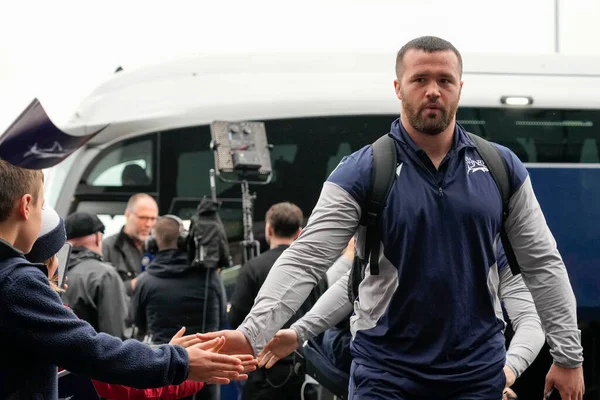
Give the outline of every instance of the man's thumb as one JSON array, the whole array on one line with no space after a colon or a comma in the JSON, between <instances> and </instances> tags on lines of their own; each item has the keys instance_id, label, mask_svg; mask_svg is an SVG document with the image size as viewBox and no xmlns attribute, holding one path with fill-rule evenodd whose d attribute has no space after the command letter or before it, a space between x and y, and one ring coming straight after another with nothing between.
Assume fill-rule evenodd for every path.
<instances>
[{"instance_id":1,"label":"man's thumb","mask_svg":"<svg viewBox=\"0 0 600 400\"><path fill-rule=\"evenodd\" d=\"M547 395L548 395L553 388L554 386L554 381L552 377L547 376L546 378L544 390L544 399L542 400L545 400Z\"/></svg>"},{"instance_id":2,"label":"man's thumb","mask_svg":"<svg viewBox=\"0 0 600 400\"><path fill-rule=\"evenodd\" d=\"M225 342L225 339L221 337L216 338L198 343L191 347L202 349L200 350L210 351L215 347L219 347L220 345L219 350Z\"/></svg>"},{"instance_id":3,"label":"man's thumb","mask_svg":"<svg viewBox=\"0 0 600 400\"><path fill-rule=\"evenodd\" d=\"M196 336L200 339L206 341L214 339L224 335L219 330L218 332L198 333L196 333Z\"/></svg>"}]
</instances>

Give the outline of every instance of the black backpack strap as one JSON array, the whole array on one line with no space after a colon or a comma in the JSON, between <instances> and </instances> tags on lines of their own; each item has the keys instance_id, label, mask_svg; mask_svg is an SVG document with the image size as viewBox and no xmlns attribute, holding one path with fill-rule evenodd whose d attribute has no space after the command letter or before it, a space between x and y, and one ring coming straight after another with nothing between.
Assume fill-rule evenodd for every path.
<instances>
[{"instance_id":1,"label":"black backpack strap","mask_svg":"<svg viewBox=\"0 0 600 400\"><path fill-rule=\"evenodd\" d=\"M472 133L468 133L476 148L490 172L500 192L502 198L503 212L503 219L500 234L503 247L510 267L514 276L520 273L520 267L517 260L505 229L505 223L508 217L509 209L509 204L511 193L508 168L506 162L496 147L486 140Z\"/></svg>"},{"instance_id":2,"label":"black backpack strap","mask_svg":"<svg viewBox=\"0 0 600 400\"><path fill-rule=\"evenodd\" d=\"M366 227L366 234L362 258L355 256L348 284L349 301L354 302L358 294L358 288L364 276L364 269L369 261L371 275L379 275L379 260L381 236L381 215L384 208L395 177L397 162L397 154L394 139L387 133L372 144L373 154L372 177L370 188L362 214L360 224Z\"/></svg>"},{"instance_id":3,"label":"black backpack strap","mask_svg":"<svg viewBox=\"0 0 600 400\"><path fill-rule=\"evenodd\" d=\"M370 192L367 201L366 214L364 217L366 228L366 236L364 254L364 260L369 259L370 271L371 275L379 275L379 262L381 235L381 215L395 177L397 161L397 154L394 139L388 134L381 137L373 143L373 157L372 176Z\"/></svg>"}]
</instances>

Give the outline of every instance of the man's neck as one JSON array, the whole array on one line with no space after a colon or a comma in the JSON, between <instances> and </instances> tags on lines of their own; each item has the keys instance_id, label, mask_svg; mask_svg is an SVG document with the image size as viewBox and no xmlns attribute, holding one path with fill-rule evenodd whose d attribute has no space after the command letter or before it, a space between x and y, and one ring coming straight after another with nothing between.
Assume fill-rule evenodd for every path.
<instances>
[{"instance_id":1,"label":"man's neck","mask_svg":"<svg viewBox=\"0 0 600 400\"><path fill-rule=\"evenodd\" d=\"M136 238L136 237L130 234L126 226L123 229L123 233L129 237L136 247L137 249L141 251L143 247L144 243Z\"/></svg>"},{"instance_id":2,"label":"man's neck","mask_svg":"<svg viewBox=\"0 0 600 400\"><path fill-rule=\"evenodd\" d=\"M178 248L175 244L175 246L168 246L164 248L158 248L158 250L159 252L174 251L178 250Z\"/></svg>"},{"instance_id":3,"label":"man's neck","mask_svg":"<svg viewBox=\"0 0 600 400\"><path fill-rule=\"evenodd\" d=\"M284 245L290 246L294 241L296 239L290 238L283 238L273 237L271 238L270 239L270 249L273 249L279 246Z\"/></svg>"},{"instance_id":4,"label":"man's neck","mask_svg":"<svg viewBox=\"0 0 600 400\"><path fill-rule=\"evenodd\" d=\"M425 152L432 162L436 169L438 168L444 158L452 147L454 138L455 120L454 118L447 128L437 135L428 135L417 130L407 121L404 112L401 117L401 121L408 134L417 146Z\"/></svg>"},{"instance_id":5,"label":"man's neck","mask_svg":"<svg viewBox=\"0 0 600 400\"><path fill-rule=\"evenodd\" d=\"M101 255L102 251L100 250L102 249L97 246L93 245L85 245L81 246L92 252L97 254Z\"/></svg>"},{"instance_id":6,"label":"man's neck","mask_svg":"<svg viewBox=\"0 0 600 400\"><path fill-rule=\"evenodd\" d=\"M13 247L17 239L18 233L14 228L11 229L6 227L3 223L1 226L0 224L0 238L11 245Z\"/></svg>"}]
</instances>

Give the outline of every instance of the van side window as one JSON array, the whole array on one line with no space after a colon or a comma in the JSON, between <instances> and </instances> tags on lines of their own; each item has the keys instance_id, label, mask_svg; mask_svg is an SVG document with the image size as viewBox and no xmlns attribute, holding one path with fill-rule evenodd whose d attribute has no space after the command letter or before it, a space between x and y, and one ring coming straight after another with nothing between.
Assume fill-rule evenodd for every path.
<instances>
[{"instance_id":1,"label":"van side window","mask_svg":"<svg viewBox=\"0 0 600 400\"><path fill-rule=\"evenodd\" d=\"M457 119L467 130L509 148L525 163L596 163L600 162L599 154L600 150L600 113L596 110L567 110L545 109L511 108L465 108L458 109Z\"/></svg>"},{"instance_id":2,"label":"van side window","mask_svg":"<svg viewBox=\"0 0 600 400\"><path fill-rule=\"evenodd\" d=\"M124 141L111 148L99 158L85 179L86 184L90 186L115 187L134 186L132 187L141 186L146 187L152 184L153 180L153 142L150 138L134 140L135 141Z\"/></svg>"}]
</instances>

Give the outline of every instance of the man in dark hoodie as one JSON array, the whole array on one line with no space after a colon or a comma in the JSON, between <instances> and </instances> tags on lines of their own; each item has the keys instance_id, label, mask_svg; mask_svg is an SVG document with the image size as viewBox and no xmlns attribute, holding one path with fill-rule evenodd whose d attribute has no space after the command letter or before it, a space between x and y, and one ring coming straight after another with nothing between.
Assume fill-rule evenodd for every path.
<instances>
[{"instance_id":1,"label":"man in dark hoodie","mask_svg":"<svg viewBox=\"0 0 600 400\"><path fill-rule=\"evenodd\" d=\"M78 317L87 321L99 332L104 332L117 337L124 338L125 322L128 310L124 284L116 270L110 265L103 262L101 253L102 249L102 237L105 227L96 215L85 212L75 212L67 217L65 223L67 239L73 246L67 269L67 276L69 280L69 289L63 296L64 301Z\"/></svg>"},{"instance_id":2,"label":"man in dark hoodie","mask_svg":"<svg viewBox=\"0 0 600 400\"><path fill-rule=\"evenodd\" d=\"M152 343L167 343L170 339L182 326L186 326L188 331L205 332L220 326L219 311L220 285L218 281L218 272L214 269L204 269L190 266L189 258L182 245L178 245L178 239L184 231L183 223L176 217L168 215L160 218L153 229L152 236L156 243L157 251L154 260L150 263L145 272L139 275L132 299L132 308L136 327L140 329L140 333L152 335Z\"/></svg>"},{"instance_id":3,"label":"man in dark hoodie","mask_svg":"<svg viewBox=\"0 0 600 400\"><path fill-rule=\"evenodd\" d=\"M170 339L182 326L186 326L188 332L207 332L217 329L220 325L220 300L222 291L217 270L190 266L187 252L183 251L182 237L185 229L181 220L175 216L167 215L158 219L150 238L155 241L158 250L153 260L142 274L138 276L132 299L133 320L140 333L150 335L152 342L157 344L168 343ZM207 385L197 396L204 398L218 398L217 387Z\"/></svg>"},{"instance_id":4,"label":"man in dark hoodie","mask_svg":"<svg viewBox=\"0 0 600 400\"><path fill-rule=\"evenodd\" d=\"M215 383L227 383L231 380L248 378L241 372L255 368L248 361L203 350L200 343L186 348L175 345L166 345L155 349L133 340L124 341L103 333L98 333L88 324L63 305L59 296L50 286L47 267L43 264L32 264L23 255L29 253L41 230L44 199L42 171L21 169L0 159L0 305L0 340L10 350L0 364L0 399L37 399L54 400L58 399L57 364L76 374L109 383L116 383L139 388L150 388L182 383L185 379Z\"/></svg>"}]
</instances>

